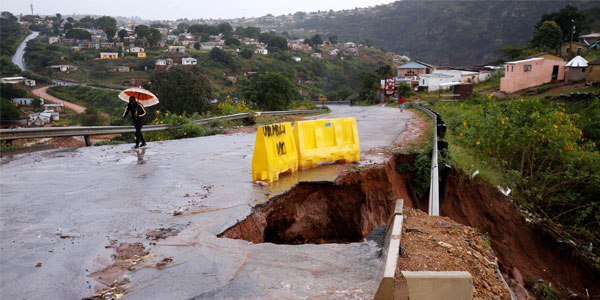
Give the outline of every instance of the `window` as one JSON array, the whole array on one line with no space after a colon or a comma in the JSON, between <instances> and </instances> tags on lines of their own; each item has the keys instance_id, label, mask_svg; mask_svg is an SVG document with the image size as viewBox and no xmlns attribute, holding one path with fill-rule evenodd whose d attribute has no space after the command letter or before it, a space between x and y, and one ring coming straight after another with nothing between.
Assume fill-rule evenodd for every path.
<instances>
[{"instance_id":1,"label":"window","mask_svg":"<svg viewBox=\"0 0 600 300\"><path fill-rule=\"evenodd\" d=\"M514 66L515 65L511 66L511 72L514 72Z\"/></svg>"},{"instance_id":2,"label":"window","mask_svg":"<svg viewBox=\"0 0 600 300\"><path fill-rule=\"evenodd\" d=\"M570 53L570 47L567 47L566 49L566 53Z\"/></svg>"},{"instance_id":3,"label":"window","mask_svg":"<svg viewBox=\"0 0 600 300\"><path fill-rule=\"evenodd\" d=\"M524 65L524 72L530 72L532 69L532 65Z\"/></svg>"},{"instance_id":4,"label":"window","mask_svg":"<svg viewBox=\"0 0 600 300\"><path fill-rule=\"evenodd\" d=\"M416 73L412 70L408 71L405 73L405 76L416 76Z\"/></svg>"},{"instance_id":5,"label":"window","mask_svg":"<svg viewBox=\"0 0 600 300\"><path fill-rule=\"evenodd\" d=\"M590 69L590 73L593 72L593 66L591 66Z\"/></svg>"},{"instance_id":6,"label":"window","mask_svg":"<svg viewBox=\"0 0 600 300\"><path fill-rule=\"evenodd\" d=\"M582 68L582 73L585 73L586 71L586 67Z\"/></svg>"},{"instance_id":7,"label":"window","mask_svg":"<svg viewBox=\"0 0 600 300\"><path fill-rule=\"evenodd\" d=\"M581 54L581 50L582 48L581 47L577 47L577 54Z\"/></svg>"}]
</instances>

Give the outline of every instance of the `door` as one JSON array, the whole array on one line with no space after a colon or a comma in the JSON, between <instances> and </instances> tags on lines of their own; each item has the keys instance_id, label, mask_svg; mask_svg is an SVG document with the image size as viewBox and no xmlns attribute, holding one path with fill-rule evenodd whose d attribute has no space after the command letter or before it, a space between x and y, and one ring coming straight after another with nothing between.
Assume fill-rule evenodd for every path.
<instances>
[{"instance_id":1,"label":"door","mask_svg":"<svg viewBox=\"0 0 600 300\"><path fill-rule=\"evenodd\" d=\"M552 76L552 80L557 80L558 77L559 67L560 66L557 65L553 66Z\"/></svg>"}]
</instances>

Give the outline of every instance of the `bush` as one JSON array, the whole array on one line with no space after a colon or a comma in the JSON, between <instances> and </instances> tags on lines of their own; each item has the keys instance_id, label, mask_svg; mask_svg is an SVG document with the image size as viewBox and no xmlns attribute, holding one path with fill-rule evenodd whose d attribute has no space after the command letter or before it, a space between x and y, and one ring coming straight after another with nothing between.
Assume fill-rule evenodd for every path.
<instances>
[{"instance_id":1,"label":"bush","mask_svg":"<svg viewBox=\"0 0 600 300\"><path fill-rule=\"evenodd\" d=\"M515 186L525 205L536 211L542 216L584 234L591 234L600 239L600 225L597 221L600 217L600 154L594 141L584 137L579 114L566 114L564 103L557 107L542 104L538 99L510 99L506 105L498 105L494 97L475 96L469 100L473 105L457 104L444 104L437 109L444 117L446 123L458 142L478 156L494 160L502 169L507 181ZM587 119L596 120L600 119L600 109L590 111Z\"/></svg>"},{"instance_id":2,"label":"bush","mask_svg":"<svg viewBox=\"0 0 600 300\"><path fill-rule=\"evenodd\" d=\"M225 100L217 105L217 115L231 115L233 114L249 112L251 109L249 105L243 100L240 102L236 103L229 97L231 96L227 96Z\"/></svg>"},{"instance_id":3,"label":"bush","mask_svg":"<svg viewBox=\"0 0 600 300\"><path fill-rule=\"evenodd\" d=\"M144 134L144 139L147 141L160 141L165 140L187 138L203 136L206 134L203 126L193 123L192 118L184 114L183 115L179 115L168 112L162 112L158 109L156 112L156 118L151 123L151 125L158 125L165 124L169 125L169 129L165 131L150 132Z\"/></svg>"}]
</instances>

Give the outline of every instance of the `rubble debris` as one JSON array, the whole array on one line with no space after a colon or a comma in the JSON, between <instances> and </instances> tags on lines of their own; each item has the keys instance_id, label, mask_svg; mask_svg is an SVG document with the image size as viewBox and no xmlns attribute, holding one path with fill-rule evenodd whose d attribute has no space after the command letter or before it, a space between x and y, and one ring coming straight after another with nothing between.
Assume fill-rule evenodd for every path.
<instances>
[{"instance_id":1,"label":"rubble debris","mask_svg":"<svg viewBox=\"0 0 600 300\"><path fill-rule=\"evenodd\" d=\"M153 230L147 233L146 234L146 239L153 240L155 241L161 239L166 239L166 238L171 236L175 236L181 232L185 227L185 225L175 225L165 228L162 227L156 230Z\"/></svg>"},{"instance_id":2,"label":"rubble debris","mask_svg":"<svg viewBox=\"0 0 600 300\"><path fill-rule=\"evenodd\" d=\"M366 236L365 240L370 241L374 241L377 245L379 248L383 247L385 241L385 237L387 229L387 225L383 225L374 229Z\"/></svg>"},{"instance_id":3,"label":"rubble debris","mask_svg":"<svg viewBox=\"0 0 600 300\"><path fill-rule=\"evenodd\" d=\"M164 268L167 264L173 261L173 257L166 257L168 258L163 258L162 260L157 263L156 262L156 267L160 269Z\"/></svg>"},{"instance_id":4,"label":"rubble debris","mask_svg":"<svg viewBox=\"0 0 600 300\"><path fill-rule=\"evenodd\" d=\"M511 299L509 291L502 280L497 277L497 260L487 240L481 238L481 233L472 228L457 223L446 217L436 217L428 216L425 212L405 206L404 213L407 217L404 224L406 229L402 236L401 242L404 248L398 262L398 270L415 271L468 271L473 277L474 292L472 298L489 299ZM417 227L419 231L409 230Z\"/></svg>"},{"instance_id":5,"label":"rubble debris","mask_svg":"<svg viewBox=\"0 0 600 300\"><path fill-rule=\"evenodd\" d=\"M42 264L43 263L39 262L34 266L38 268L42 266Z\"/></svg>"}]
</instances>

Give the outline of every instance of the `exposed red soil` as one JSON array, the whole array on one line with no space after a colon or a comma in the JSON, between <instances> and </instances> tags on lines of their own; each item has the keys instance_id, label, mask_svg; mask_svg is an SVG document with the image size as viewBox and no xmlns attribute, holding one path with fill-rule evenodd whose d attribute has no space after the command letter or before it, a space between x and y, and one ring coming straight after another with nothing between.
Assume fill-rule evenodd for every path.
<instances>
[{"instance_id":1,"label":"exposed red soil","mask_svg":"<svg viewBox=\"0 0 600 300\"><path fill-rule=\"evenodd\" d=\"M467 271L473 276L473 295L474 299L510 299L510 293L502 281L496 274L497 260L490 246L480 232L470 227L459 224L447 217L441 217L429 216L423 211L405 207L404 214L407 218L404 222L401 243L403 249L398 261L397 274L401 271Z\"/></svg>"},{"instance_id":2,"label":"exposed red soil","mask_svg":"<svg viewBox=\"0 0 600 300\"><path fill-rule=\"evenodd\" d=\"M289 192L275 197L265 204L255 207L255 212L223 233L222 237L242 239L256 243L266 242L290 244L337 242L353 242L360 241L375 228L386 224L391 214L389 207L393 207L396 199L403 198L407 203L411 202L405 183L408 174L398 174L395 169L397 163L414 160L415 156L398 156L398 160L391 160L385 165L380 165L342 175L334 182L300 183Z\"/></svg>"},{"instance_id":3,"label":"exposed red soil","mask_svg":"<svg viewBox=\"0 0 600 300\"><path fill-rule=\"evenodd\" d=\"M56 103L59 104L63 103L65 107L71 109L77 113L83 113L86 109L86 107L69 102L55 97L47 93L47 88L48 90L49 86L45 86L47 87L44 87L32 90L33 94L39 97L41 97L50 102Z\"/></svg>"},{"instance_id":4,"label":"exposed red soil","mask_svg":"<svg viewBox=\"0 0 600 300\"><path fill-rule=\"evenodd\" d=\"M498 256L500 269L506 279L514 290L522 290L522 285L529 287L536 283L537 279L543 279L545 284L552 283L552 287L566 296L574 292L585 298L587 288L592 299L600 299L600 274L589 265L580 260L577 250L567 243L561 243L541 224L527 224L521 216L520 212L511 201L492 186L471 179L459 171L451 171L449 178L444 202L440 206L441 215L447 216L460 223L477 228L482 232L489 235L492 247Z\"/></svg>"},{"instance_id":5,"label":"exposed red soil","mask_svg":"<svg viewBox=\"0 0 600 300\"><path fill-rule=\"evenodd\" d=\"M115 252L112 256L115 261L112 265L108 266L89 275L90 277L106 286L113 286L115 282L121 281L126 272L133 266L144 259L144 256L148 254L143 244L138 242L133 244L127 243L122 243L115 248ZM110 248L114 246L106 246Z\"/></svg>"}]
</instances>

